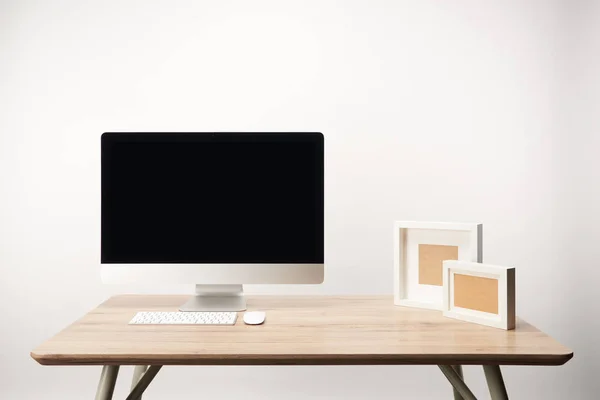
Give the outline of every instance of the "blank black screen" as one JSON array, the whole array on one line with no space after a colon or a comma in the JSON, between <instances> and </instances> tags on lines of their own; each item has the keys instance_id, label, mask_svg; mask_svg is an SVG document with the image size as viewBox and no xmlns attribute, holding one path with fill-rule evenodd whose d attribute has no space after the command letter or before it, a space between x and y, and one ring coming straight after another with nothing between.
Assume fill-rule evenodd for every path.
<instances>
[{"instance_id":1,"label":"blank black screen","mask_svg":"<svg viewBox=\"0 0 600 400\"><path fill-rule=\"evenodd\" d=\"M289 134L221 133L106 133L102 135L102 176L101 257L103 263L324 263L323 161L323 136L319 133Z\"/></svg>"}]
</instances>

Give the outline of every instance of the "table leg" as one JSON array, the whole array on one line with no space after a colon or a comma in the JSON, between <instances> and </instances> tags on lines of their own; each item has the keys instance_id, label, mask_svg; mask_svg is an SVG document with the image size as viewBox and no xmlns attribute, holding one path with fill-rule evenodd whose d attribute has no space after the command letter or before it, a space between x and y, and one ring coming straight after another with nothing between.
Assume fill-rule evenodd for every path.
<instances>
[{"instance_id":1,"label":"table leg","mask_svg":"<svg viewBox=\"0 0 600 400\"><path fill-rule=\"evenodd\" d=\"M143 365L136 365L134 369L131 386L130 391L132 391L135 387L147 369L147 366ZM141 396L138 398L141 400Z\"/></svg>"},{"instance_id":2,"label":"table leg","mask_svg":"<svg viewBox=\"0 0 600 400\"><path fill-rule=\"evenodd\" d=\"M499 365L483 365L484 372L492 400L508 400L508 396L501 372Z\"/></svg>"},{"instance_id":3,"label":"table leg","mask_svg":"<svg viewBox=\"0 0 600 400\"><path fill-rule=\"evenodd\" d=\"M461 395L463 400L477 400L475 396L467 386L459 375L454 368L448 365L439 365L439 368L459 394Z\"/></svg>"},{"instance_id":4,"label":"table leg","mask_svg":"<svg viewBox=\"0 0 600 400\"><path fill-rule=\"evenodd\" d=\"M461 365L453 365L452 367L460 378L464 381L464 379L462 367ZM463 398L456 388L453 387L454 399L455 400L463 400Z\"/></svg>"},{"instance_id":5,"label":"table leg","mask_svg":"<svg viewBox=\"0 0 600 400\"><path fill-rule=\"evenodd\" d=\"M119 370L119 365L105 365L102 370L100 380L99 382L95 399L98 400L111 400L112 398Z\"/></svg>"},{"instance_id":6,"label":"table leg","mask_svg":"<svg viewBox=\"0 0 600 400\"><path fill-rule=\"evenodd\" d=\"M126 400L139 400L144 392L157 374L162 366L158 365L150 366L135 385L128 396L127 396Z\"/></svg>"}]
</instances>

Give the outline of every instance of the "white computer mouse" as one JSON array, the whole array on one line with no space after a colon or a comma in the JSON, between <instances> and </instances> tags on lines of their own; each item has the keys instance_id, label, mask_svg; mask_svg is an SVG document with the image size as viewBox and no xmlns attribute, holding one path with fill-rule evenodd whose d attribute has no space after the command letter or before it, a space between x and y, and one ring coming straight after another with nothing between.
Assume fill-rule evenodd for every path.
<instances>
[{"instance_id":1,"label":"white computer mouse","mask_svg":"<svg viewBox=\"0 0 600 400\"><path fill-rule=\"evenodd\" d=\"M250 325L258 325L264 323L266 315L266 313L262 311L248 311L244 313L243 320L245 324Z\"/></svg>"}]
</instances>

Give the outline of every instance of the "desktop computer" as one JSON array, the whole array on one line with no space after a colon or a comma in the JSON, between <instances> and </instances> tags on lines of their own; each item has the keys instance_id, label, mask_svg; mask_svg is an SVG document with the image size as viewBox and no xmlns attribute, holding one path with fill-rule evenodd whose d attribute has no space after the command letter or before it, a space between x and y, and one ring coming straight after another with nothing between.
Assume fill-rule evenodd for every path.
<instances>
[{"instance_id":1,"label":"desktop computer","mask_svg":"<svg viewBox=\"0 0 600 400\"><path fill-rule=\"evenodd\" d=\"M183 283L196 285L196 295L180 307L180 311L240 311L246 309L242 284L322 284L324 273L324 142L322 133L111 133L103 133L101 140L101 247L102 278L105 283Z\"/></svg>"}]
</instances>

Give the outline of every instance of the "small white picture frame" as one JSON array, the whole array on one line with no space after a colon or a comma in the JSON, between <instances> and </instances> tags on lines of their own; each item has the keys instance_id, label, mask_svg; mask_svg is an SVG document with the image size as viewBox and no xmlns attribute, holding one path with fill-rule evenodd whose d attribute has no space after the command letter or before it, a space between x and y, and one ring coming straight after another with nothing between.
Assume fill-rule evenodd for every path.
<instances>
[{"instance_id":1,"label":"small white picture frame","mask_svg":"<svg viewBox=\"0 0 600 400\"><path fill-rule=\"evenodd\" d=\"M443 306L443 269L442 261L448 259L478 262L482 262L482 255L483 225L474 223L419 222L413 221L395 221L394 226L394 301L395 305L441 310Z\"/></svg>"},{"instance_id":2,"label":"small white picture frame","mask_svg":"<svg viewBox=\"0 0 600 400\"><path fill-rule=\"evenodd\" d=\"M443 316L506 330L514 329L516 321L515 306L515 268L461 261L443 261L444 274L443 276L444 300Z\"/></svg>"}]
</instances>

